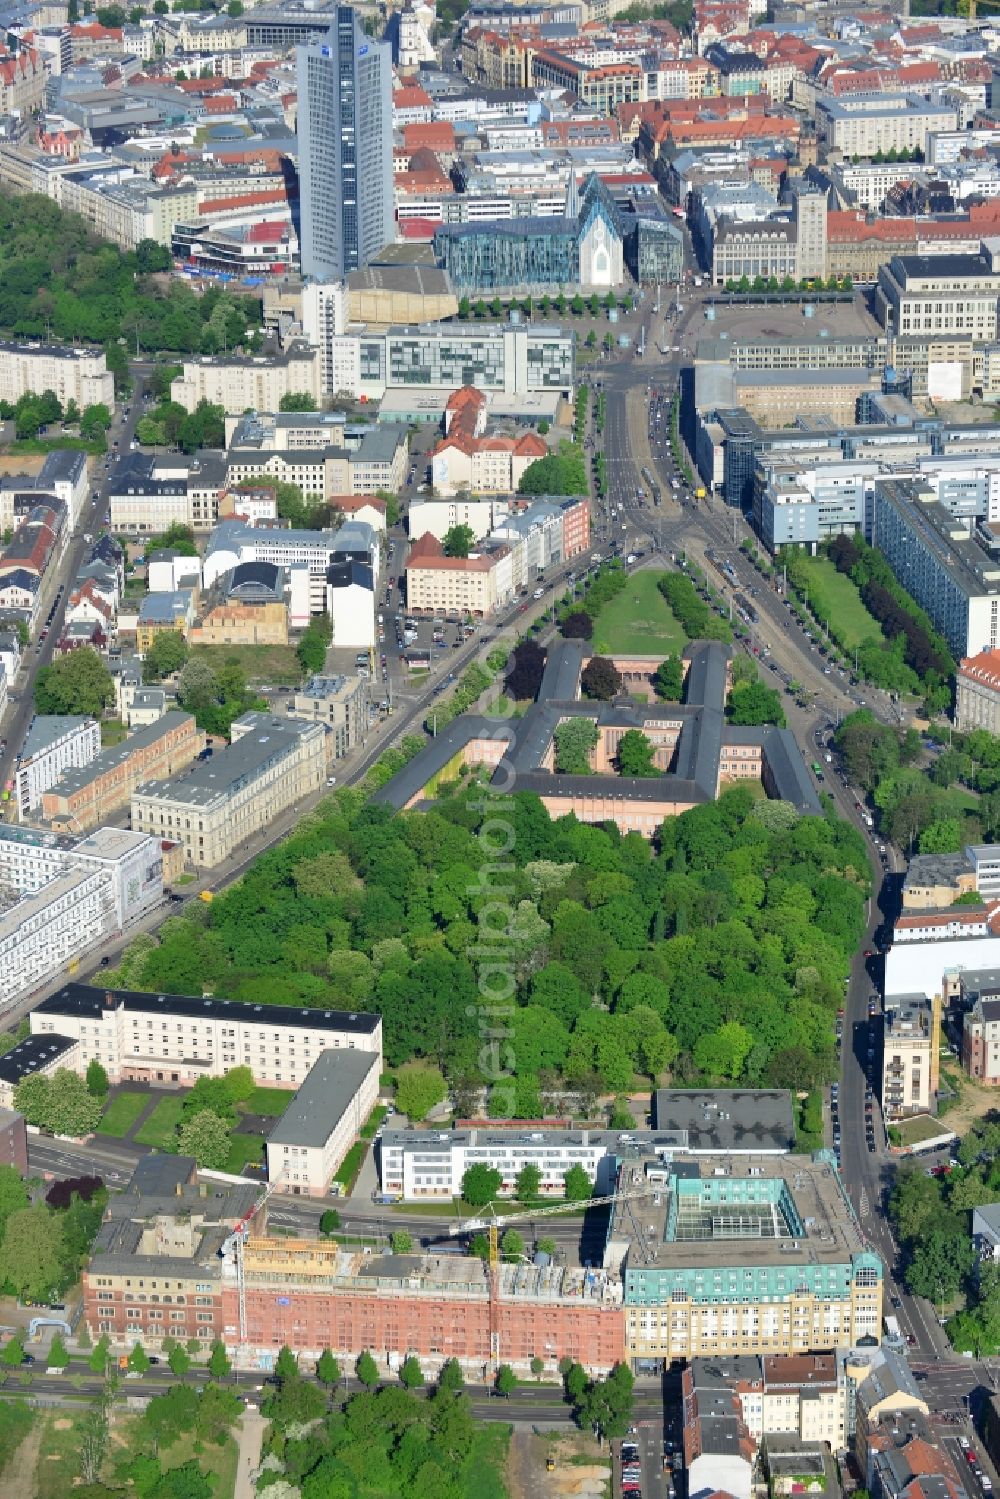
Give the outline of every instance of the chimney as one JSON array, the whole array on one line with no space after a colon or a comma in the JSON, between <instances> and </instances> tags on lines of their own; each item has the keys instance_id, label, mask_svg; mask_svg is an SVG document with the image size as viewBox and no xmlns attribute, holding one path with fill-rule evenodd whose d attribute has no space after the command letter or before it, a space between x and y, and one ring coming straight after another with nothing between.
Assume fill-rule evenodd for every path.
<instances>
[{"instance_id":1,"label":"chimney","mask_svg":"<svg viewBox=\"0 0 1000 1499\"><path fill-rule=\"evenodd\" d=\"M105 1006L108 1008L115 1008L115 994L111 991L105 991L104 1000Z\"/></svg>"}]
</instances>

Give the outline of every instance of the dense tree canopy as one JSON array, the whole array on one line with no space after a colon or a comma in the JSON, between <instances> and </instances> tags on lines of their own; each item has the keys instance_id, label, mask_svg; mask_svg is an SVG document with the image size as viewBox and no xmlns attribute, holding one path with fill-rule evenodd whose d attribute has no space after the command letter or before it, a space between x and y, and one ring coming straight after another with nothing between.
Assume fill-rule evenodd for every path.
<instances>
[{"instance_id":1,"label":"dense tree canopy","mask_svg":"<svg viewBox=\"0 0 1000 1499\"><path fill-rule=\"evenodd\" d=\"M793 1079L797 1056L810 1058L809 1083L833 1073L832 1022L861 933L870 874L858 831L834 817L800 817L735 786L717 800L664 822L654 847L637 835L550 817L535 796L514 792L503 803L513 853L508 888L520 1117L533 1117L556 1077L587 1097L594 1086L618 1093L669 1066L680 1083L718 1079L763 1085L774 1066ZM442 800L433 810L395 815L345 787L207 908L196 902L130 947L120 971L107 980L157 992L198 993L292 1005L368 1007L383 1014L385 1057L394 1068L418 1056L442 1068L460 1113L474 1110L482 1087L476 947L479 916L491 893L479 884L490 816L475 786ZM200 1096L198 1105L218 1111L216 1100Z\"/></svg>"},{"instance_id":2,"label":"dense tree canopy","mask_svg":"<svg viewBox=\"0 0 1000 1499\"><path fill-rule=\"evenodd\" d=\"M373 1387L352 1397L343 1408L324 1415L322 1407L313 1416L322 1418L306 1435L299 1430L305 1418L295 1403L286 1411L287 1400L270 1398L266 1409L274 1427L268 1437L270 1477L279 1477L280 1492L301 1493L303 1499L350 1499L363 1493L366 1499L460 1499L470 1494L497 1495L503 1491L501 1466L503 1445L489 1425L473 1419L467 1396L449 1378L424 1399L413 1393L424 1381L418 1360L411 1355L400 1368L400 1381L375 1390L379 1372L371 1357L365 1354L365 1373L358 1376ZM298 1379L305 1392L317 1387Z\"/></svg>"},{"instance_id":3,"label":"dense tree canopy","mask_svg":"<svg viewBox=\"0 0 1000 1499\"><path fill-rule=\"evenodd\" d=\"M260 322L260 301L209 286L199 294L181 280L155 280L154 272L169 269L169 251L146 241L129 254L99 238L79 216L64 211L46 197L26 195L0 199L0 329L19 335L70 343L81 341L106 345L123 355L116 341L123 336L131 352L170 350L188 354L234 350Z\"/></svg>"}]
</instances>

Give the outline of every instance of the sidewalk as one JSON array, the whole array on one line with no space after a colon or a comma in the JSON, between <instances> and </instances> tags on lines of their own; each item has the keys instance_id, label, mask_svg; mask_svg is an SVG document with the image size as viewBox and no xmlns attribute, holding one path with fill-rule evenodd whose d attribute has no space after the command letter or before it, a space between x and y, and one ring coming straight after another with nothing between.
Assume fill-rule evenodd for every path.
<instances>
[{"instance_id":1,"label":"sidewalk","mask_svg":"<svg viewBox=\"0 0 1000 1499\"><path fill-rule=\"evenodd\" d=\"M256 1408L249 1406L245 1409L238 1433L238 1458L234 1499L255 1499L256 1490L255 1479L260 1460L261 1449L264 1432L268 1424Z\"/></svg>"}]
</instances>

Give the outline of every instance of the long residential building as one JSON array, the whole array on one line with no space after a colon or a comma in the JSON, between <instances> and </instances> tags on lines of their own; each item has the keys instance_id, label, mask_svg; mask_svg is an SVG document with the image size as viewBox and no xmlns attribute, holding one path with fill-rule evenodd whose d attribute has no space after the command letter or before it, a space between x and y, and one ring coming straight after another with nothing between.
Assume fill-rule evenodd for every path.
<instances>
[{"instance_id":1,"label":"long residential building","mask_svg":"<svg viewBox=\"0 0 1000 1499\"><path fill-rule=\"evenodd\" d=\"M565 1172L576 1166L582 1167L599 1195L612 1191L621 1157L633 1146L654 1155L677 1150L698 1157L789 1154L795 1141L789 1096L780 1090L659 1090L655 1093L655 1129L630 1131L471 1127L448 1130L385 1130L378 1162L382 1193L411 1202L460 1197L463 1175L468 1168L481 1163L501 1173L500 1196L515 1195L518 1174L526 1165L539 1168L541 1195L562 1196Z\"/></svg>"},{"instance_id":2,"label":"long residential building","mask_svg":"<svg viewBox=\"0 0 1000 1499\"><path fill-rule=\"evenodd\" d=\"M232 743L209 760L170 780L144 782L133 791L131 801L132 827L182 844L187 863L194 868L212 868L226 861L240 845L273 821L280 813L323 786L327 767L327 731L321 724L249 712L232 724Z\"/></svg>"},{"instance_id":3,"label":"long residential building","mask_svg":"<svg viewBox=\"0 0 1000 1499\"><path fill-rule=\"evenodd\" d=\"M24 394L38 394L51 389L64 407L74 400L81 410L92 404L105 404L110 411L114 406L113 374L108 370L104 351L23 341L19 342L1 341L0 346L0 399L13 404Z\"/></svg>"},{"instance_id":4,"label":"long residential building","mask_svg":"<svg viewBox=\"0 0 1000 1499\"><path fill-rule=\"evenodd\" d=\"M580 497L541 499L521 511L506 507L492 527L488 536L465 558L446 557L441 541L431 534L418 535L409 549L406 567L408 609L416 613L470 613L482 619L513 598L519 590L534 583L543 570L586 552L590 545L590 500ZM423 506L413 506L411 523ZM440 520L442 505L434 507Z\"/></svg>"},{"instance_id":5,"label":"long residential building","mask_svg":"<svg viewBox=\"0 0 1000 1499\"><path fill-rule=\"evenodd\" d=\"M332 429L312 448L279 446L261 418L247 417L236 431L226 459L226 483L233 487L247 480L264 477L278 482L295 484L307 498L336 503L338 497L399 491L405 484L408 451L407 428L389 423L367 427L352 440L343 429Z\"/></svg>"},{"instance_id":6,"label":"long residential building","mask_svg":"<svg viewBox=\"0 0 1000 1499\"><path fill-rule=\"evenodd\" d=\"M938 501L935 492L907 479L881 479L875 484L872 530L872 540L888 561L898 579L928 615L956 658L969 657L1000 646L1000 563L974 537L969 525L960 522Z\"/></svg>"},{"instance_id":7,"label":"long residential building","mask_svg":"<svg viewBox=\"0 0 1000 1499\"><path fill-rule=\"evenodd\" d=\"M6 892L15 892L15 899L5 898L0 914L0 1010L21 1000L61 971L71 969L84 956L159 902L163 895L163 857L159 841L120 829L102 827L83 840L71 840L12 826L0 826L0 882Z\"/></svg>"},{"instance_id":8,"label":"long residential building","mask_svg":"<svg viewBox=\"0 0 1000 1499\"><path fill-rule=\"evenodd\" d=\"M830 150L840 151L847 157L865 157L917 149L926 154L929 134L936 131L950 131L956 129L957 119L954 105L930 101L918 95L881 93L846 97L821 96L816 103L816 127L818 140Z\"/></svg>"},{"instance_id":9,"label":"long residential building","mask_svg":"<svg viewBox=\"0 0 1000 1499\"><path fill-rule=\"evenodd\" d=\"M357 1050L382 1056L382 1018L370 1013L250 1004L207 997L188 997L106 989L71 983L31 1011L32 1036L64 1038L81 1046L79 1071L96 1058L114 1081L140 1081L191 1086L202 1076L221 1076L234 1066L249 1066L257 1082L295 1089L303 1083L316 1060L328 1049Z\"/></svg>"},{"instance_id":10,"label":"long residential building","mask_svg":"<svg viewBox=\"0 0 1000 1499\"><path fill-rule=\"evenodd\" d=\"M348 1051L329 1049L322 1052L266 1139L267 1180L289 1194L322 1197L328 1193L332 1178L355 1142L377 1101L380 1086L381 1054L360 1050Z\"/></svg>"},{"instance_id":11,"label":"long residential building","mask_svg":"<svg viewBox=\"0 0 1000 1499\"><path fill-rule=\"evenodd\" d=\"M50 828L69 833L78 833L106 821L127 806L136 787L149 779L176 776L191 763L204 747L205 739L193 716L175 708L165 713L150 724L138 729L119 745L105 748L80 767L66 770L50 781L41 799L41 817Z\"/></svg>"},{"instance_id":12,"label":"long residential building","mask_svg":"<svg viewBox=\"0 0 1000 1499\"><path fill-rule=\"evenodd\" d=\"M488 1282L480 1260L430 1254L371 1256L346 1250L332 1241L281 1239L267 1235L267 1209L254 1208L260 1194L254 1183L196 1182L192 1158L155 1156L140 1161L127 1192L115 1194L83 1278L83 1315L93 1337L105 1335L124 1352L137 1340L158 1348L166 1337L220 1338L233 1354L269 1368L282 1343L301 1353L329 1348L341 1358L355 1358L362 1349L370 1350L386 1376L412 1351L434 1372L451 1356L472 1373L490 1362L493 1323ZM571 1357L596 1373L607 1371L623 1357L621 1289L617 1275L553 1266L501 1266L496 1328L504 1360L525 1371L537 1354L553 1372L562 1356ZM246 1223L248 1230L237 1271L233 1224Z\"/></svg>"},{"instance_id":13,"label":"long residential building","mask_svg":"<svg viewBox=\"0 0 1000 1499\"><path fill-rule=\"evenodd\" d=\"M303 344L293 344L286 352L255 356L202 356L185 360L182 372L171 385L171 399L193 412L201 401L222 406L227 414L236 415L250 410L275 411L280 409L282 398L302 392L318 402L324 393L320 384L320 363L318 351Z\"/></svg>"}]
</instances>

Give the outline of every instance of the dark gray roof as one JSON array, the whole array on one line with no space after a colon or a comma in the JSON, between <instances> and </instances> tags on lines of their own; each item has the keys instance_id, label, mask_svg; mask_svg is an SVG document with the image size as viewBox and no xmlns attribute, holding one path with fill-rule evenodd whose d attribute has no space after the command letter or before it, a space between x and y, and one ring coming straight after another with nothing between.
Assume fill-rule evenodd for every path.
<instances>
[{"instance_id":1,"label":"dark gray roof","mask_svg":"<svg viewBox=\"0 0 1000 1499\"><path fill-rule=\"evenodd\" d=\"M96 722L92 717L78 715L40 714L33 719L22 746L20 760L25 763L71 733L81 730Z\"/></svg>"},{"instance_id":2,"label":"dark gray roof","mask_svg":"<svg viewBox=\"0 0 1000 1499\"><path fill-rule=\"evenodd\" d=\"M937 276L960 278L972 277L977 278L992 275L992 263L982 254L945 253L929 255L903 255L893 257L891 264L900 266L906 275L918 278Z\"/></svg>"},{"instance_id":3,"label":"dark gray roof","mask_svg":"<svg viewBox=\"0 0 1000 1499\"><path fill-rule=\"evenodd\" d=\"M952 885L961 874L971 873L973 867L964 851L945 854L917 854L910 858L904 881L904 888L923 885Z\"/></svg>"},{"instance_id":4,"label":"dark gray roof","mask_svg":"<svg viewBox=\"0 0 1000 1499\"><path fill-rule=\"evenodd\" d=\"M726 726L723 713L729 648L720 642L695 642L685 653L690 663L686 681L686 702L682 705L635 702L625 696L610 703L584 702L578 696L581 663L590 650L583 641L559 641L549 652L536 704L519 720L508 721L464 715L454 721L385 786L376 791L373 799L399 809L410 803L439 771L473 739L506 736L510 743L493 780L500 787L548 796L558 795L622 797L639 802L671 802L697 805L716 799L722 744L738 743L760 744L769 791L804 813L819 814L822 809L791 732L775 728L734 728ZM557 775L539 768L561 719L586 716L601 725L641 729L650 720L682 721L672 771L645 778L625 778L612 774L589 776Z\"/></svg>"},{"instance_id":5,"label":"dark gray roof","mask_svg":"<svg viewBox=\"0 0 1000 1499\"><path fill-rule=\"evenodd\" d=\"M810 815L821 815L822 808L799 749L790 730L771 726L752 728L727 726L723 732L723 742L729 744L748 744L757 742L761 744L766 774L770 781L769 793L776 798L788 802L801 812Z\"/></svg>"},{"instance_id":6,"label":"dark gray roof","mask_svg":"<svg viewBox=\"0 0 1000 1499\"><path fill-rule=\"evenodd\" d=\"M784 1153L793 1150L795 1134L790 1093L786 1090L705 1090L658 1089L654 1095L656 1128L685 1133L691 1153L750 1152Z\"/></svg>"},{"instance_id":7,"label":"dark gray roof","mask_svg":"<svg viewBox=\"0 0 1000 1499\"><path fill-rule=\"evenodd\" d=\"M75 1038L54 1034L29 1036L0 1058L0 1080L15 1086L23 1079L60 1058L77 1044Z\"/></svg>"},{"instance_id":8,"label":"dark gray roof","mask_svg":"<svg viewBox=\"0 0 1000 1499\"><path fill-rule=\"evenodd\" d=\"M111 1007L147 1014L230 1017L266 1026L297 1026L311 1030L324 1030L371 1034L379 1027L380 1016L368 1013L304 1008L265 1004L259 1005L213 998L155 994L117 989L112 991L71 982L36 1008L36 1013L98 1018ZM0 1065L14 1055L13 1051L0 1060ZM54 1038L33 1037L29 1040Z\"/></svg>"},{"instance_id":9,"label":"dark gray roof","mask_svg":"<svg viewBox=\"0 0 1000 1499\"><path fill-rule=\"evenodd\" d=\"M404 808L445 765L472 740L482 735L496 737L503 732L513 738L514 725L508 722L480 716L465 714L455 719L440 732L385 785L376 790L370 799L373 803L390 805L397 810Z\"/></svg>"},{"instance_id":10,"label":"dark gray roof","mask_svg":"<svg viewBox=\"0 0 1000 1499\"><path fill-rule=\"evenodd\" d=\"M358 1092L373 1068L379 1068L378 1053L356 1050L325 1050L319 1056L268 1137L267 1146L291 1145L322 1148L346 1112L351 1108Z\"/></svg>"},{"instance_id":11,"label":"dark gray roof","mask_svg":"<svg viewBox=\"0 0 1000 1499\"><path fill-rule=\"evenodd\" d=\"M282 568L275 564L263 561L250 561L237 564L228 576L227 591L230 595L238 590L252 585L280 595L282 580Z\"/></svg>"},{"instance_id":12,"label":"dark gray roof","mask_svg":"<svg viewBox=\"0 0 1000 1499\"><path fill-rule=\"evenodd\" d=\"M47 485L59 481L77 482L86 471L86 454L77 450L64 450L60 449L49 452L35 481L40 489Z\"/></svg>"},{"instance_id":13,"label":"dark gray roof","mask_svg":"<svg viewBox=\"0 0 1000 1499\"><path fill-rule=\"evenodd\" d=\"M63 772L51 789L57 795L71 795L103 776L116 766L127 762L139 751L155 744L162 738L174 732L186 722L192 722L192 716L179 709L171 709L154 723L138 729L119 744L102 749L91 763L84 767L73 767Z\"/></svg>"},{"instance_id":14,"label":"dark gray roof","mask_svg":"<svg viewBox=\"0 0 1000 1499\"><path fill-rule=\"evenodd\" d=\"M566 640L554 644L549 650L539 692L539 701L552 700L562 702L569 701L579 696L579 681L584 656L588 649L581 640Z\"/></svg>"},{"instance_id":15,"label":"dark gray roof","mask_svg":"<svg viewBox=\"0 0 1000 1499\"><path fill-rule=\"evenodd\" d=\"M328 585L335 589L357 586L374 594L375 586L374 575L371 567L367 561L352 557L332 562L328 568L326 576Z\"/></svg>"},{"instance_id":16,"label":"dark gray roof","mask_svg":"<svg viewBox=\"0 0 1000 1499\"><path fill-rule=\"evenodd\" d=\"M163 1197L175 1195L178 1189L192 1182L196 1168L195 1157L162 1153L151 1153L141 1157L136 1165L126 1190L134 1195Z\"/></svg>"}]
</instances>

